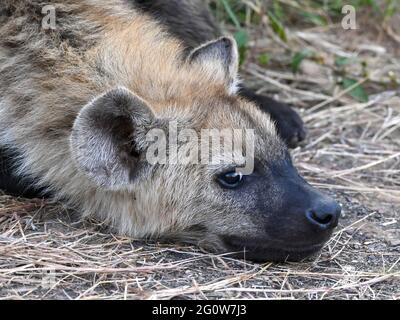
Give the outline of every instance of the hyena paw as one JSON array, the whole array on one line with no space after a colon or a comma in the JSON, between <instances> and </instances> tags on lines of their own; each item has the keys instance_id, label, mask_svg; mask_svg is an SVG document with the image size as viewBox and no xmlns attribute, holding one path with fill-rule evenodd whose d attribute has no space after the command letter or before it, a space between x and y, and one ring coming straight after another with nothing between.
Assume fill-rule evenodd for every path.
<instances>
[{"instance_id":1,"label":"hyena paw","mask_svg":"<svg viewBox=\"0 0 400 320\"><path fill-rule=\"evenodd\" d=\"M296 111L286 104L278 102L268 97L262 95L252 94L248 91L243 94L259 105L262 110L268 113L275 122L277 127L278 132L281 137L286 143L289 148L294 148L298 146L301 142L305 140L306 136L306 130L304 124L302 120Z\"/></svg>"},{"instance_id":2,"label":"hyena paw","mask_svg":"<svg viewBox=\"0 0 400 320\"><path fill-rule=\"evenodd\" d=\"M297 147L300 143L304 141L306 137L306 130L303 122L299 115L292 108L287 105L279 103L279 107L277 107L278 110L269 110L271 117L275 122L277 127L278 132L289 148L293 148Z\"/></svg>"}]
</instances>

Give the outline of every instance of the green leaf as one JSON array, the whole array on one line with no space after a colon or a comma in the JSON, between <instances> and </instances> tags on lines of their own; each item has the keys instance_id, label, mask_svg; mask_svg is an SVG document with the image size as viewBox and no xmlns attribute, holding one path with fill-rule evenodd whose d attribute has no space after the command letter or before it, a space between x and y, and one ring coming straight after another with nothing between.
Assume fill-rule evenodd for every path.
<instances>
[{"instance_id":1,"label":"green leaf","mask_svg":"<svg viewBox=\"0 0 400 320\"><path fill-rule=\"evenodd\" d=\"M239 48L239 66L242 66L245 61L246 61L248 50L246 47L241 47L243 48Z\"/></svg>"},{"instance_id":2,"label":"green leaf","mask_svg":"<svg viewBox=\"0 0 400 320\"><path fill-rule=\"evenodd\" d=\"M238 45L240 57L240 64L242 64L245 60L247 53L247 47L249 40L249 36L247 32L243 29L242 28L238 17L233 10L228 0L221 0L226 12L227 12L230 18L238 30L234 35L236 41Z\"/></svg>"},{"instance_id":3,"label":"green leaf","mask_svg":"<svg viewBox=\"0 0 400 320\"><path fill-rule=\"evenodd\" d=\"M244 24L246 21L246 19L247 17L245 12L237 12L236 15L237 18L240 23Z\"/></svg>"},{"instance_id":4,"label":"green leaf","mask_svg":"<svg viewBox=\"0 0 400 320\"><path fill-rule=\"evenodd\" d=\"M377 0L361 0L360 3L361 5L366 6L372 7L376 12L381 12L381 10L377 2L375 1Z\"/></svg>"},{"instance_id":5,"label":"green leaf","mask_svg":"<svg viewBox=\"0 0 400 320\"><path fill-rule=\"evenodd\" d=\"M240 58L240 64L241 66L244 62L246 58L248 49L249 36L247 32L246 31L242 29L243 30L240 30L234 34L235 39L238 45Z\"/></svg>"},{"instance_id":6,"label":"green leaf","mask_svg":"<svg viewBox=\"0 0 400 320\"><path fill-rule=\"evenodd\" d=\"M303 60L307 58L311 57L315 54L313 52L307 49L302 50L302 51L297 53L293 56L291 64L291 68L293 73L297 73Z\"/></svg>"},{"instance_id":7,"label":"green leaf","mask_svg":"<svg viewBox=\"0 0 400 320\"><path fill-rule=\"evenodd\" d=\"M384 14L385 18L389 18L393 16L397 11L398 10L398 6L399 4L395 1L397 0L386 0L386 6L384 12Z\"/></svg>"},{"instance_id":8,"label":"green leaf","mask_svg":"<svg viewBox=\"0 0 400 320\"><path fill-rule=\"evenodd\" d=\"M281 21L283 20L285 15L282 7L278 0L274 0L273 3L273 11L276 17Z\"/></svg>"},{"instance_id":9,"label":"green leaf","mask_svg":"<svg viewBox=\"0 0 400 320\"><path fill-rule=\"evenodd\" d=\"M270 11L267 11L268 16L269 18L270 24L274 32L285 42L287 42L287 37L285 29L283 25L279 19Z\"/></svg>"},{"instance_id":10,"label":"green leaf","mask_svg":"<svg viewBox=\"0 0 400 320\"><path fill-rule=\"evenodd\" d=\"M236 27L236 28L240 29L241 28L241 24L240 24L239 20L234 12L231 7L227 0L221 0L222 3L225 9L232 21Z\"/></svg>"},{"instance_id":11,"label":"green leaf","mask_svg":"<svg viewBox=\"0 0 400 320\"><path fill-rule=\"evenodd\" d=\"M238 31L234 34L234 37L237 42L239 48L246 47L247 47L249 40L249 36L247 32L244 30L242 29Z\"/></svg>"},{"instance_id":12,"label":"green leaf","mask_svg":"<svg viewBox=\"0 0 400 320\"><path fill-rule=\"evenodd\" d=\"M307 21L308 21L314 24L314 25L321 26L325 26L328 24L326 18L320 15L308 12L304 12L303 15Z\"/></svg>"},{"instance_id":13,"label":"green leaf","mask_svg":"<svg viewBox=\"0 0 400 320\"><path fill-rule=\"evenodd\" d=\"M369 101L369 97L362 85L358 85L352 89L349 93L352 97L358 101L363 102L367 102ZM355 86L358 82L359 81L349 78L344 78L342 81L342 85L344 89L348 89L353 86Z\"/></svg>"},{"instance_id":14,"label":"green leaf","mask_svg":"<svg viewBox=\"0 0 400 320\"><path fill-rule=\"evenodd\" d=\"M269 54L265 53L263 54L261 54L258 58L259 64L263 66L267 66L268 65L270 61L270 57Z\"/></svg>"},{"instance_id":15,"label":"green leaf","mask_svg":"<svg viewBox=\"0 0 400 320\"><path fill-rule=\"evenodd\" d=\"M335 65L339 67L345 66L351 63L351 59L345 57L341 57L340 56L336 57L335 61Z\"/></svg>"}]
</instances>

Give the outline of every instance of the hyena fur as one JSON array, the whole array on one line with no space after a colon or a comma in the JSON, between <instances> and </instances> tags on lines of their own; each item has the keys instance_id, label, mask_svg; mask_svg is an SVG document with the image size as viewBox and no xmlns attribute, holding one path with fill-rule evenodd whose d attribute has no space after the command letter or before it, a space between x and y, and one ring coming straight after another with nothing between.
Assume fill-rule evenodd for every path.
<instances>
[{"instance_id":1,"label":"hyena fur","mask_svg":"<svg viewBox=\"0 0 400 320\"><path fill-rule=\"evenodd\" d=\"M318 251L330 236L339 219L340 207L334 201L315 190L300 177L292 164L286 145L278 134L271 118L252 101L238 95L238 54L236 44L230 37L223 37L203 44L189 52L180 38L172 34L152 16L122 0L66 0L62 1L20 0L3 0L0 5L0 148L15 150L18 155L15 165L16 175L21 178L30 177L38 188L45 187L57 199L61 199L87 216L94 216L107 223L118 233L136 238L172 238L194 243L219 251L246 251L246 257L258 260L300 259ZM170 121L177 122L180 129L189 128L199 132L203 129L250 129L255 131L255 169L253 173L240 177L237 184L231 184L233 170L243 164L230 162L219 165L197 165L151 164L146 160L146 150L150 147L145 135L152 129L168 130ZM55 29L42 29L43 5L53 5L57 16Z\"/></svg>"}]
</instances>

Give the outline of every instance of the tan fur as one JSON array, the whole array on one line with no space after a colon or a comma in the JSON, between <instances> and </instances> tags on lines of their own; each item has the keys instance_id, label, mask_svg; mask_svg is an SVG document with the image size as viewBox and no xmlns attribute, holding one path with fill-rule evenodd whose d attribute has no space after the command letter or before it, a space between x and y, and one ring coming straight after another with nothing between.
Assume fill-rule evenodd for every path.
<instances>
[{"instance_id":1,"label":"tan fur","mask_svg":"<svg viewBox=\"0 0 400 320\"><path fill-rule=\"evenodd\" d=\"M225 86L224 75L211 67L184 62L184 49L180 42L168 34L157 22L128 8L122 0L65 0L45 2L55 6L57 15L57 30L41 30L41 6L44 2L37 0L1 0L0 12L8 12L10 17L0 16L0 145L16 147L22 154L19 165L19 173L39 178L37 185L50 187L57 197L66 199L86 216L95 215L115 227L118 232L135 237L151 237L180 234L192 226L206 223L222 230L230 225L228 232L257 229L248 218L232 211L227 214L216 207L196 204L190 200L200 198L206 203L225 203L207 182L211 179L215 169L199 166L183 168L175 166L155 167L151 179L141 180L134 184L130 190L110 191L99 188L79 170L72 159L69 144L71 129L79 111L95 97L117 86L126 87L144 100L159 118L175 119L198 131L202 128L253 128L257 130L256 154L261 158L279 157L284 149L269 118L252 104L231 95Z\"/></svg>"}]
</instances>

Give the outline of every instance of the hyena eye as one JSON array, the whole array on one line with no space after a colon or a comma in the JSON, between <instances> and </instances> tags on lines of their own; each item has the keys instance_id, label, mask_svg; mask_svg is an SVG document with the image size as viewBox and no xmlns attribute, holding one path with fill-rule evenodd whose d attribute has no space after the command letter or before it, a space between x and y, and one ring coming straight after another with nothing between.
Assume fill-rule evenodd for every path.
<instances>
[{"instance_id":1,"label":"hyena eye","mask_svg":"<svg viewBox=\"0 0 400 320\"><path fill-rule=\"evenodd\" d=\"M243 180L244 180L243 177L242 173L239 173L235 171L230 171L220 174L217 178L217 180L222 187L232 189L237 187L242 184Z\"/></svg>"}]
</instances>

